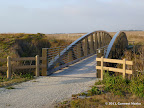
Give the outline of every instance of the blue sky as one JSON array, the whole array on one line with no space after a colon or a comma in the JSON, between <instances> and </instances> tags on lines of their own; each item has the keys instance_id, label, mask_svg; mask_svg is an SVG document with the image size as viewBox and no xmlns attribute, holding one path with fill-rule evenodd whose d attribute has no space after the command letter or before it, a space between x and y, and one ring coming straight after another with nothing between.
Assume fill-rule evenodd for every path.
<instances>
[{"instance_id":1,"label":"blue sky","mask_svg":"<svg viewBox=\"0 0 144 108\"><path fill-rule=\"evenodd\" d=\"M39 33L37 32L44 33L70 33L89 32L97 30L115 31L132 29L139 29L144 30L144 20L143 22L144 16L144 0L0 0L0 33Z\"/></svg>"}]
</instances>

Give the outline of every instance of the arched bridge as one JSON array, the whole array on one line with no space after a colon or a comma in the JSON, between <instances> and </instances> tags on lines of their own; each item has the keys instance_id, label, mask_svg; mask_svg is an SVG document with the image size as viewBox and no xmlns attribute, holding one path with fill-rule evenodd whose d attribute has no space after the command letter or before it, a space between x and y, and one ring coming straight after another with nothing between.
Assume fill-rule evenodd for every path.
<instances>
[{"instance_id":1,"label":"arched bridge","mask_svg":"<svg viewBox=\"0 0 144 108\"><path fill-rule=\"evenodd\" d=\"M49 75L58 70L68 66L81 60L85 58L87 58L93 55L96 55L98 50L96 49L104 49L104 51L102 55L106 58L119 58L123 55L123 51L128 45L128 41L125 33L123 32L118 32L112 37L108 32L104 31L96 31L89 33L81 37L72 43L68 46L64 48L65 47L53 48L54 49L48 48L43 48L42 51L43 58L45 56L46 60L42 62L47 63L46 68L43 68L42 71L42 75ZM94 61L96 60L94 59L93 59Z\"/></svg>"}]
</instances>

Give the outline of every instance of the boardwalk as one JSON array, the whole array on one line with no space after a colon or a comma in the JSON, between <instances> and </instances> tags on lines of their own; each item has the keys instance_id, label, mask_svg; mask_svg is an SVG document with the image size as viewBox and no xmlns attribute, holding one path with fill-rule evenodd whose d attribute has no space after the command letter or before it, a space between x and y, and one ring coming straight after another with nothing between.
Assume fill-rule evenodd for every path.
<instances>
[{"instance_id":1,"label":"boardwalk","mask_svg":"<svg viewBox=\"0 0 144 108\"><path fill-rule=\"evenodd\" d=\"M95 60L96 56L95 54L94 56L90 57L70 66L58 71L52 75L50 76L44 77L40 77L34 80L33 80L19 84L14 86L17 89L8 90L4 88L0 88L0 108L52 108L54 103L62 101L71 97L72 94L74 94L86 91L87 90L91 87L88 87L94 84L96 80L95 75L96 77L96 72L95 68L96 62Z\"/></svg>"}]
</instances>

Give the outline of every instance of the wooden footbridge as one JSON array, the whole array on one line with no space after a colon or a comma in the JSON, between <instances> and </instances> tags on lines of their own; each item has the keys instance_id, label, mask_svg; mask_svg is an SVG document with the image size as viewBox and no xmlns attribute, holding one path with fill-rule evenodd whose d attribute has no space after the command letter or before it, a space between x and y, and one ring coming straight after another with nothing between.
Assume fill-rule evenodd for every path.
<instances>
[{"instance_id":1,"label":"wooden footbridge","mask_svg":"<svg viewBox=\"0 0 144 108\"><path fill-rule=\"evenodd\" d=\"M48 48L43 48L42 51L42 57L45 58L42 62L43 66L45 66L45 68L42 68L42 75L45 76L49 75L58 70L68 66L81 60L90 56L97 54L102 54L98 56L103 56L106 58L115 58L113 59L120 58L123 54L123 50L128 47L128 41L125 33L120 31L121 32L118 32L112 37L108 32L104 31L96 31L89 33L81 37L66 47Z\"/></svg>"},{"instance_id":2,"label":"wooden footbridge","mask_svg":"<svg viewBox=\"0 0 144 108\"><path fill-rule=\"evenodd\" d=\"M45 76L50 75L56 71L75 63L81 60L89 57L93 55L97 55L97 57L105 56L104 57L104 58L117 59L121 58L123 55L124 50L128 47L128 41L125 33L120 31L121 32L118 32L112 37L108 32L104 31L96 31L89 33L81 37L72 43L68 46L64 46L53 48L43 48L42 51L42 57L39 57L38 55L35 57L28 57L16 58L12 58L8 56L7 59L0 59L2 61L7 61L7 66L3 67L0 67L0 70L7 70L7 78L10 78L14 69L27 69L36 68L36 76L39 76L39 71L41 67L42 71L42 76ZM23 60L25 64L28 60L30 62L30 65L15 65L13 66L11 62L22 62ZM35 65L31 64L32 63L34 63L31 61L34 61ZM99 62L96 63L99 64ZM99 75L98 75L99 77L101 76Z\"/></svg>"}]
</instances>

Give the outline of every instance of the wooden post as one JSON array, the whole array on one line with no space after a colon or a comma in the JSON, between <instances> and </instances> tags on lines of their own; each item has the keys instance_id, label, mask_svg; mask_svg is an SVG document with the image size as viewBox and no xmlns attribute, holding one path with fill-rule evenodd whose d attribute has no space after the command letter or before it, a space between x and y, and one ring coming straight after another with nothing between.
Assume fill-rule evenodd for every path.
<instances>
[{"instance_id":1,"label":"wooden post","mask_svg":"<svg viewBox=\"0 0 144 108\"><path fill-rule=\"evenodd\" d=\"M98 47L98 42L97 33L95 33L95 53Z\"/></svg>"},{"instance_id":2,"label":"wooden post","mask_svg":"<svg viewBox=\"0 0 144 108\"><path fill-rule=\"evenodd\" d=\"M94 52L94 45L93 38L93 34L91 34L90 37L90 53L93 54Z\"/></svg>"},{"instance_id":3,"label":"wooden post","mask_svg":"<svg viewBox=\"0 0 144 108\"><path fill-rule=\"evenodd\" d=\"M99 32L99 48L101 48L101 32Z\"/></svg>"},{"instance_id":4,"label":"wooden post","mask_svg":"<svg viewBox=\"0 0 144 108\"><path fill-rule=\"evenodd\" d=\"M7 58L7 78L10 79L11 77L11 57L9 55Z\"/></svg>"},{"instance_id":5,"label":"wooden post","mask_svg":"<svg viewBox=\"0 0 144 108\"><path fill-rule=\"evenodd\" d=\"M103 55L101 58L101 80L103 80Z\"/></svg>"},{"instance_id":6,"label":"wooden post","mask_svg":"<svg viewBox=\"0 0 144 108\"><path fill-rule=\"evenodd\" d=\"M85 38L85 42L84 51L84 56L87 56L88 54L88 38Z\"/></svg>"},{"instance_id":7,"label":"wooden post","mask_svg":"<svg viewBox=\"0 0 144 108\"><path fill-rule=\"evenodd\" d=\"M81 43L78 43L77 46L77 58L81 58L82 56L81 47Z\"/></svg>"},{"instance_id":8,"label":"wooden post","mask_svg":"<svg viewBox=\"0 0 144 108\"><path fill-rule=\"evenodd\" d=\"M101 58L102 56L102 49L97 49L97 58ZM97 76L97 78L101 78L101 71L99 70L97 70L96 78ZM97 66L100 66L101 65L100 61L97 61Z\"/></svg>"},{"instance_id":9,"label":"wooden post","mask_svg":"<svg viewBox=\"0 0 144 108\"><path fill-rule=\"evenodd\" d=\"M126 70L126 59L123 59L123 78L125 78Z\"/></svg>"},{"instance_id":10,"label":"wooden post","mask_svg":"<svg viewBox=\"0 0 144 108\"><path fill-rule=\"evenodd\" d=\"M106 46L106 42L104 41L106 41L106 37L104 32L103 34L103 46Z\"/></svg>"},{"instance_id":11,"label":"wooden post","mask_svg":"<svg viewBox=\"0 0 144 108\"><path fill-rule=\"evenodd\" d=\"M101 32L101 47L103 47L104 46L103 41L104 40L103 37L103 32Z\"/></svg>"},{"instance_id":12,"label":"wooden post","mask_svg":"<svg viewBox=\"0 0 144 108\"><path fill-rule=\"evenodd\" d=\"M59 58L60 56L60 46L58 50Z\"/></svg>"},{"instance_id":13,"label":"wooden post","mask_svg":"<svg viewBox=\"0 0 144 108\"><path fill-rule=\"evenodd\" d=\"M47 48L43 48L42 51L42 55L43 61L42 59L42 64L44 67L42 69L42 76L47 76L47 72L48 64L48 49Z\"/></svg>"},{"instance_id":14,"label":"wooden post","mask_svg":"<svg viewBox=\"0 0 144 108\"><path fill-rule=\"evenodd\" d=\"M39 55L36 55L36 77L39 77L39 73L40 67L39 63L40 61Z\"/></svg>"},{"instance_id":15,"label":"wooden post","mask_svg":"<svg viewBox=\"0 0 144 108\"><path fill-rule=\"evenodd\" d=\"M68 59L70 63L73 59L72 55L72 51L70 50L68 53Z\"/></svg>"}]
</instances>

